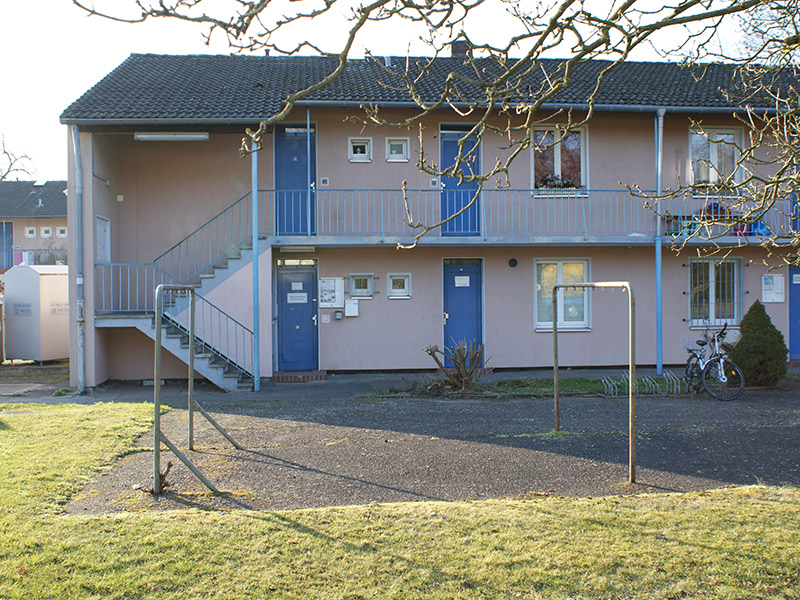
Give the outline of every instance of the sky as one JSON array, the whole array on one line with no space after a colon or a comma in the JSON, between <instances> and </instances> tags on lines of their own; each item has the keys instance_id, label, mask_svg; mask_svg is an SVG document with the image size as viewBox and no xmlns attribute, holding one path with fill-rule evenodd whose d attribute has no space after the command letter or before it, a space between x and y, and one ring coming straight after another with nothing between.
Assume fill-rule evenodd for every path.
<instances>
[{"instance_id":1,"label":"sky","mask_svg":"<svg viewBox=\"0 0 800 600\"><path fill-rule=\"evenodd\" d=\"M44 180L67 179L68 130L59 123L59 116L65 108L133 53L196 54L202 53L229 54L231 49L220 35L208 46L202 36L203 28L189 23L162 20L136 24L121 23L95 16L91 17L67 0L0 0L0 131L7 149L16 155L28 155L31 179ZM412 32L404 32L393 26L391 30L380 32L365 42L376 55L416 53L408 42L416 37ZM320 22L320 33L310 32L307 26L302 33L318 38L335 29ZM504 31L503 27L486 27L485 31ZM483 21L494 20L498 17L496 10ZM654 55L638 55L639 60L653 59Z\"/></svg>"}]
</instances>

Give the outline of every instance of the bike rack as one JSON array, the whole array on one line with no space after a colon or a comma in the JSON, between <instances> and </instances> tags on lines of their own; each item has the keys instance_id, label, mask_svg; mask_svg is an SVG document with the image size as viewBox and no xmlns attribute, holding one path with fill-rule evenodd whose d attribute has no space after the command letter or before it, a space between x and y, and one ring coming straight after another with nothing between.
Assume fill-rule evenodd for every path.
<instances>
[{"instance_id":1,"label":"bike rack","mask_svg":"<svg viewBox=\"0 0 800 600\"><path fill-rule=\"evenodd\" d=\"M157 495L162 493L162 487L160 466L161 442L177 457L214 493L220 492L201 472L163 433L160 426L162 326L164 311L164 292L190 293L189 314L189 327L188 396L188 436L189 450L194 450L194 410L196 409L236 448L240 450L245 449L235 441L196 401L194 397L195 315L195 286L164 284L159 284L155 291L155 304L156 308L155 325L154 391L154 474L153 493Z\"/></svg>"},{"instance_id":2,"label":"bike rack","mask_svg":"<svg viewBox=\"0 0 800 600\"><path fill-rule=\"evenodd\" d=\"M552 317L554 368L554 395L555 431L559 431L559 390L558 367L558 355L557 302L559 289L569 289L622 288L628 292L629 308L629 375L631 380L635 381L635 303L633 290L629 282L614 282L577 283L569 284L555 284L552 289ZM629 404L629 460L628 479L629 483L635 483L635 436L636 432L635 421L635 391L636 385L628 386Z\"/></svg>"}]
</instances>

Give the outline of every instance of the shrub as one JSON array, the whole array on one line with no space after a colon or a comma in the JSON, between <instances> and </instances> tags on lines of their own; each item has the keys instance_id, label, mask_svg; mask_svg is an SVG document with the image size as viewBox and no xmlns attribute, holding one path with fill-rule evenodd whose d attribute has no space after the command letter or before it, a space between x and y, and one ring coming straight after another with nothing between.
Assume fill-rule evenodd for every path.
<instances>
[{"instance_id":1,"label":"shrub","mask_svg":"<svg viewBox=\"0 0 800 600\"><path fill-rule=\"evenodd\" d=\"M747 385L764 386L773 386L786 375L787 369L786 359L788 351L782 334L772 323L762 303L756 300L742 319L740 327L741 333L741 338L729 355L731 361L737 364L742 371Z\"/></svg>"}]
</instances>

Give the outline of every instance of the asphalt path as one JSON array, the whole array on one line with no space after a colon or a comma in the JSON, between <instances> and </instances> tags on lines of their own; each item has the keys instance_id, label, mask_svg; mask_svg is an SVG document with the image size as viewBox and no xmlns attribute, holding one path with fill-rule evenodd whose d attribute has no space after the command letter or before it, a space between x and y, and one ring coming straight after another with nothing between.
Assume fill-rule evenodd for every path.
<instances>
[{"instance_id":1,"label":"asphalt path","mask_svg":"<svg viewBox=\"0 0 800 600\"><path fill-rule=\"evenodd\" d=\"M236 450L200 415L195 416L195 451L188 451L188 417L184 386L166 386L162 397L173 408L162 417L163 431L223 493L213 495L170 451L162 450L163 466L172 461L165 494L151 495L153 471L152 432L137 441L139 448L86 487L67 507L70 513L85 514L185 508L277 510L391 502L480 499L547 494L570 496L600 496L637 493L684 492L753 484L800 485L800 380L785 380L778 389L748 390L735 402L721 402L705 396L638 396L636 404L636 483L629 484L628 396L610 398L594 396L561 398L561 436L552 435L554 419L552 398L432 398L362 395L375 390L398 387L391 377L373 376L307 384L270 385L260 394L224 394L199 386L197 400L246 449ZM152 389L112 384L79 401L152 401Z\"/></svg>"}]
</instances>

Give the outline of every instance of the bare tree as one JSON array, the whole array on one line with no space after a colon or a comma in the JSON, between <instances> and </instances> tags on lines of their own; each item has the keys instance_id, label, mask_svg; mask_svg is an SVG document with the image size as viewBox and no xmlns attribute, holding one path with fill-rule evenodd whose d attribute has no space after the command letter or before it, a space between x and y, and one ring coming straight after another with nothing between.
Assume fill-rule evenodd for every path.
<instances>
[{"instance_id":1,"label":"bare tree","mask_svg":"<svg viewBox=\"0 0 800 600\"><path fill-rule=\"evenodd\" d=\"M463 61L455 61L449 71L433 73L431 58L408 58L403 69L386 69L395 86L409 94L417 108L406 117L394 120L373 106L352 117L369 126L387 126L418 129L426 116L445 107L472 118L473 127L462 135L453 165L435 164L420 145L417 167L430 175L452 177L477 186L472 201L443 221L427 224L417 221L407 205L407 221L417 232L414 242L430 230L460 216L471 207L487 184L508 185L508 167L526 148L557 143L566 133L591 119L598 93L605 77L639 47L650 44L666 55L701 57L719 46L715 41L720 28L738 17L746 23L763 18L766 28L772 26L771 9L786 14L796 2L760 0L674 0L656 4L650 0L554 0L525 3L503 0L328 0L317 2L279 2L275 0L127 0L72 0L89 14L138 23L151 19L175 19L205 25L205 36L225 35L234 51L291 54L311 52L334 58L330 71L308 86L286 97L283 108L254 130L247 130L241 153L260 148L273 124L285 118L297 102L334 82L347 69L347 60L369 32L388 26L406 27L427 44L429 57L450 56L456 47L465 50ZM607 60L586 96L586 109L579 114L570 112L559 114L557 135L546 141L534 139L533 128L548 101L570 85L577 67L599 57ZM476 144L488 133L502 135L507 141L507 154L481 172L472 167ZM745 118L767 137L781 124L770 121L771 116L750 114ZM308 35L320 21L331 36ZM486 27L487 14L502 20L502 27ZM775 98L777 114L784 114L785 97ZM755 158L742 151L738 157L742 165ZM782 46L777 42L765 45L763 51ZM555 61L544 60L552 55L566 57ZM757 219L757 210L744 218ZM742 60L743 68L756 63Z\"/></svg>"},{"instance_id":2,"label":"bare tree","mask_svg":"<svg viewBox=\"0 0 800 600\"><path fill-rule=\"evenodd\" d=\"M662 198L707 198L706 204L697 212L695 225L688 235L676 240L675 247L679 250L695 237L707 243L698 246L698 252L710 254L730 251L730 235L739 236L740 243L759 244L767 250L767 258L776 257L779 264L800 264L800 78L797 61L800 56L800 0L779 0L764 2L737 16L744 41L737 47L722 48L713 56L736 66L729 88L722 90L730 104L740 109L735 116L748 134L741 142L716 136L699 121L694 123L694 135L703 136L716 150L716 156L727 156L728 160L713 161L710 157L695 160L692 166L693 180L663 193ZM659 198L649 198L649 206L667 220L675 218L669 211L659 210Z\"/></svg>"},{"instance_id":3,"label":"bare tree","mask_svg":"<svg viewBox=\"0 0 800 600\"><path fill-rule=\"evenodd\" d=\"M0 181L4 181L12 179L16 179L21 176L31 177L30 165L31 161L27 155L18 155L11 152L6 146L4 137L0 136Z\"/></svg>"}]
</instances>

